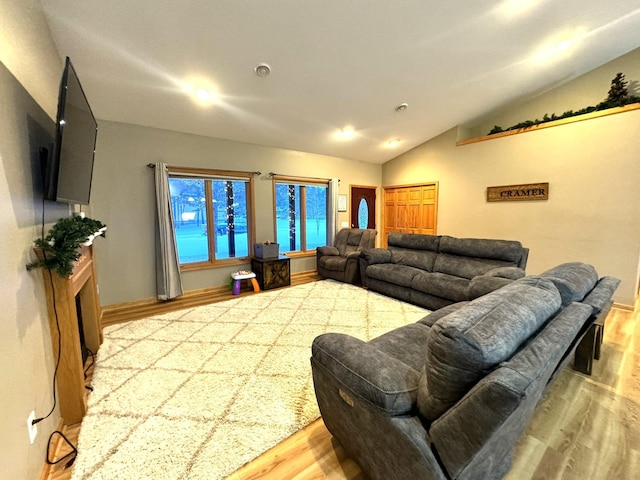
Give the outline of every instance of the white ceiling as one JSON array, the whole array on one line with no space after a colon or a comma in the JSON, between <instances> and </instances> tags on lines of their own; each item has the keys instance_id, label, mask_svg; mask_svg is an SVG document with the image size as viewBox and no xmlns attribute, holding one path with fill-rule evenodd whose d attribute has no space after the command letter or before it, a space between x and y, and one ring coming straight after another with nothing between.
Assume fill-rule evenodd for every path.
<instances>
[{"instance_id":1,"label":"white ceiling","mask_svg":"<svg viewBox=\"0 0 640 480\"><path fill-rule=\"evenodd\" d=\"M481 115L557 83L567 81L640 46L640 0L192 0L41 0L61 57L70 56L97 118L377 163L384 162L457 125L468 124ZM205 88L219 96L206 106L195 102L185 90L188 84L195 89ZM541 52L549 52L567 38L574 41L570 47L542 60ZM262 62L271 65L272 75L262 79L253 70ZM335 133L350 124L356 132L350 140L340 139ZM402 113L395 112L395 106L406 102L409 107ZM396 138L401 141L396 148L389 148L387 141Z\"/></svg>"}]
</instances>

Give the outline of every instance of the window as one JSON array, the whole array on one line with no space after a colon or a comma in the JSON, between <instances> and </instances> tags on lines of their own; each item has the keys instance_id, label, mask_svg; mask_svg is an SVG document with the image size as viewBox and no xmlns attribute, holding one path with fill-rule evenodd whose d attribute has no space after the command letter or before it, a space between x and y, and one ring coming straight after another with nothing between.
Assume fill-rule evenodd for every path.
<instances>
[{"instance_id":1,"label":"window","mask_svg":"<svg viewBox=\"0 0 640 480\"><path fill-rule=\"evenodd\" d=\"M237 172L220 172L211 170L187 169L173 167L169 168L169 182L179 261L184 270L206 268L216 265L226 265L246 262L246 258L250 255L254 231L252 214L253 178L251 173Z\"/></svg>"},{"instance_id":2,"label":"window","mask_svg":"<svg viewBox=\"0 0 640 480\"><path fill-rule=\"evenodd\" d=\"M326 245L327 205L328 180L312 181L287 177L274 177L274 187L276 230L276 240L280 245L280 250L286 252L305 252L313 250L319 246Z\"/></svg>"}]
</instances>

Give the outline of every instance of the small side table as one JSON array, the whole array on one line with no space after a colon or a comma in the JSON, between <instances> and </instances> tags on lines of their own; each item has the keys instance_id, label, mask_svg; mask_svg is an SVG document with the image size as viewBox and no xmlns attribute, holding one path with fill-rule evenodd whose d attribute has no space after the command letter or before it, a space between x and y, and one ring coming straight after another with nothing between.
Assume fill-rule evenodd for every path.
<instances>
[{"instance_id":1,"label":"small side table","mask_svg":"<svg viewBox=\"0 0 640 480\"><path fill-rule=\"evenodd\" d=\"M252 272L240 271L231 273L231 280L232 294L237 296L240 292L240 288L242 280L246 280L253 286L254 292L260 292L260 287L256 280L256 274Z\"/></svg>"},{"instance_id":2,"label":"small side table","mask_svg":"<svg viewBox=\"0 0 640 480\"><path fill-rule=\"evenodd\" d=\"M262 258L252 257L251 262L251 269L256 275L259 285L262 290L266 290L290 285L290 258L280 254L278 257L268 258Z\"/></svg>"}]
</instances>

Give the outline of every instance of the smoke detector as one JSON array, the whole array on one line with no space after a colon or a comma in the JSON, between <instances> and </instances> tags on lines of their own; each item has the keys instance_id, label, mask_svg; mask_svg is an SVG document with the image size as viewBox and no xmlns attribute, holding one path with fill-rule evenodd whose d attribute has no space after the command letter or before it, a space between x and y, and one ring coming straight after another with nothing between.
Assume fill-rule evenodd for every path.
<instances>
[{"instance_id":1,"label":"smoke detector","mask_svg":"<svg viewBox=\"0 0 640 480\"><path fill-rule=\"evenodd\" d=\"M258 76L261 77L265 77L269 76L271 72L271 68L268 64L262 63L255 67L255 71Z\"/></svg>"}]
</instances>

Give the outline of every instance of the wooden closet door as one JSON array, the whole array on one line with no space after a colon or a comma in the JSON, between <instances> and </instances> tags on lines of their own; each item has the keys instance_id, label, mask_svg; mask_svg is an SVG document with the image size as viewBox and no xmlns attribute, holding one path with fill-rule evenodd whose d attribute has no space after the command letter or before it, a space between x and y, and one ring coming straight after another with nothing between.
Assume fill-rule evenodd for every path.
<instances>
[{"instance_id":1,"label":"wooden closet door","mask_svg":"<svg viewBox=\"0 0 640 480\"><path fill-rule=\"evenodd\" d=\"M382 243L386 247L388 234L392 232L427 234L436 235L437 205L437 182L429 184L385 187L383 191L383 234Z\"/></svg>"}]
</instances>

